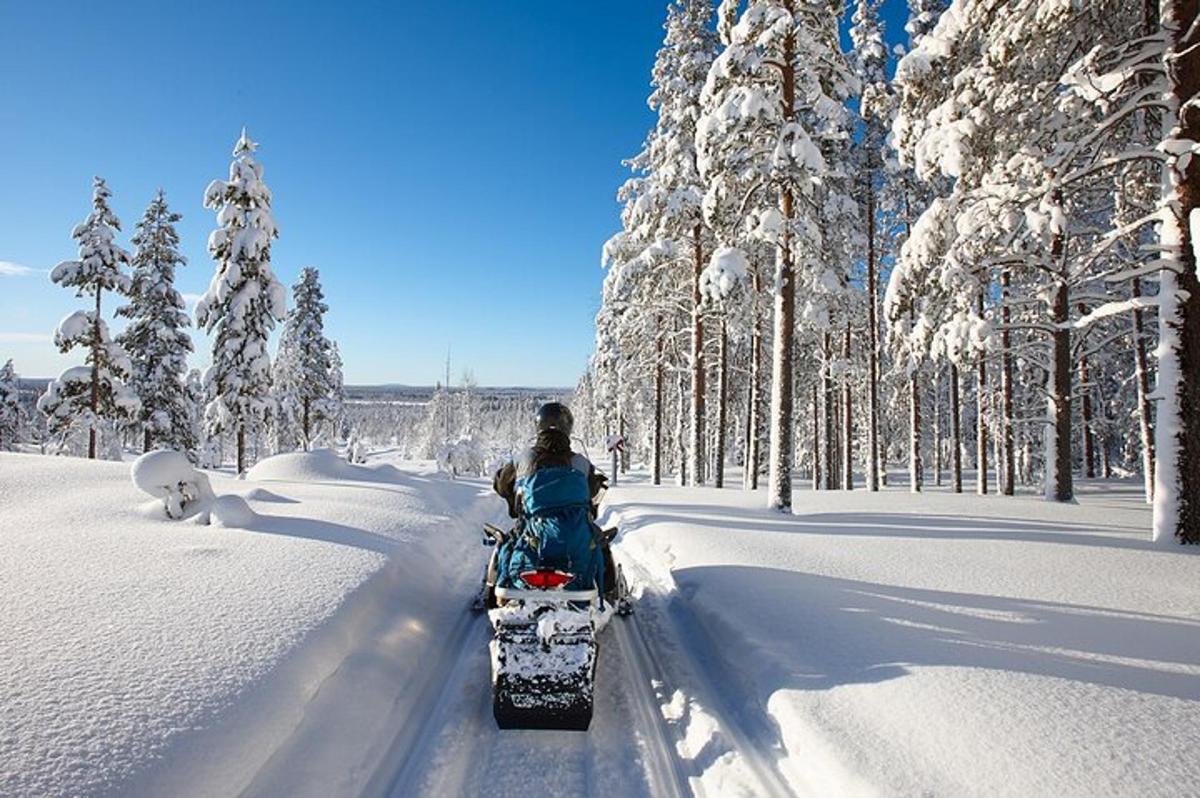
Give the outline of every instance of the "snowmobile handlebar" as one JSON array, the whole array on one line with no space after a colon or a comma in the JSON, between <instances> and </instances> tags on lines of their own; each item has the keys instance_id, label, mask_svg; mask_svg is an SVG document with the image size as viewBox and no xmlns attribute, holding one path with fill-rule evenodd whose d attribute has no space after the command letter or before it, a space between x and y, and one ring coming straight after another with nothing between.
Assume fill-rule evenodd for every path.
<instances>
[{"instance_id":1,"label":"snowmobile handlebar","mask_svg":"<svg viewBox=\"0 0 1200 798\"><path fill-rule=\"evenodd\" d=\"M496 546L504 542L508 533L493 524L485 522L483 525L483 534L481 541L482 545L487 546ZM604 543L611 543L616 537L619 531L617 526L606 528L601 530L602 538Z\"/></svg>"},{"instance_id":2,"label":"snowmobile handlebar","mask_svg":"<svg viewBox=\"0 0 1200 798\"><path fill-rule=\"evenodd\" d=\"M484 533L481 543L486 546L496 546L504 541L506 534L502 529L492 524L485 522L483 526Z\"/></svg>"}]
</instances>

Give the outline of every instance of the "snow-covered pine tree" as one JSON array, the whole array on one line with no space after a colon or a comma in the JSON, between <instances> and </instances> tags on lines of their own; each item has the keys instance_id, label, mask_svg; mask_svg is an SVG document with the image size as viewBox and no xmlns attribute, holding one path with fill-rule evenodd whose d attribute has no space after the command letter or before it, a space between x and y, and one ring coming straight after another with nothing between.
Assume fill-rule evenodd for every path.
<instances>
[{"instance_id":1,"label":"snow-covered pine tree","mask_svg":"<svg viewBox=\"0 0 1200 798\"><path fill-rule=\"evenodd\" d=\"M1094 248L1099 237L1093 221L1112 211L1111 176L1102 188L1071 177L1072 141L1093 137L1095 120L1063 103L1073 58L1114 34L1110 20L1129 7L1119 2L1049 5L1026 1L1003 4L966 0L951 5L896 68L903 96L902 110L892 130L902 159L924 180L952 180L955 236L942 263L940 283L958 286L959 301L972 298L976 317L997 317L1000 323L1002 443L1004 490L1011 490L1013 466L1012 373L1015 355L1045 367L1048 420L1044 428L1046 498L1061 501L1072 499L1072 443L1075 358L1082 350L1072 338L1104 293L1088 289L1096 279ZM981 490L987 474L986 361L978 360L977 366L977 450ZM1106 168L1103 160L1084 171L1091 176ZM934 328L950 319L927 319Z\"/></svg>"},{"instance_id":2,"label":"snow-covered pine tree","mask_svg":"<svg viewBox=\"0 0 1200 798\"><path fill-rule=\"evenodd\" d=\"M294 375L299 372L299 354L293 331L285 321L272 367L271 394L274 406L270 426L271 449L276 454L294 451L301 443L301 435L296 416L298 403L292 392L295 386Z\"/></svg>"},{"instance_id":3,"label":"snow-covered pine tree","mask_svg":"<svg viewBox=\"0 0 1200 798\"><path fill-rule=\"evenodd\" d=\"M691 345L690 354L691 382L689 473L692 484L702 484L705 473L706 407L704 309L699 284L708 253L712 252L712 236L705 223L701 207L703 188L697 164L695 132L702 88L717 50L717 39L709 26L713 10L710 0L671 0L665 25L666 35L653 67L650 107L658 113L657 121L643 148L628 164L641 175L628 181L619 194L625 205L623 220L628 243L636 242L639 248L654 247L659 254L670 248L670 260L660 266L686 266L687 278L677 287L690 286Z\"/></svg>"},{"instance_id":4,"label":"snow-covered pine tree","mask_svg":"<svg viewBox=\"0 0 1200 798\"><path fill-rule=\"evenodd\" d=\"M187 263L178 249L179 237L174 226L182 217L168 208L164 192L160 189L137 225L132 241L136 248L132 261L133 273L129 304L118 309L117 314L132 319L118 339L131 359L133 370L131 385L142 401L138 417L143 429L143 451L149 451L154 443L185 453L191 453L197 445L192 427L191 410L185 393L184 378L187 372L187 358L193 347L186 329L190 324L184 301L174 284L176 268Z\"/></svg>"},{"instance_id":5,"label":"snow-covered pine tree","mask_svg":"<svg viewBox=\"0 0 1200 798\"><path fill-rule=\"evenodd\" d=\"M773 222L779 231L774 286L775 292L768 506L789 512L793 461L793 369L797 283L814 284L822 259L823 241L817 222L824 205L823 179L828 170L821 148L822 138L836 139L845 133L847 112L844 102L858 84L838 46L839 3L792 0L751 0L734 25L738 1L723 0L719 12L719 27L728 44L710 68L702 97L703 116L696 127L700 172L707 184L705 211L708 218L719 208L765 209L776 204Z\"/></svg>"},{"instance_id":6,"label":"snow-covered pine tree","mask_svg":"<svg viewBox=\"0 0 1200 798\"><path fill-rule=\"evenodd\" d=\"M283 413L295 423L300 443L305 450L309 449L318 426L331 418L334 387L332 380L331 342L324 335L323 317L328 308L324 301L317 268L305 267L293 287L293 305L284 324L274 376L274 389Z\"/></svg>"},{"instance_id":7,"label":"snow-covered pine tree","mask_svg":"<svg viewBox=\"0 0 1200 798\"><path fill-rule=\"evenodd\" d=\"M246 471L246 430L262 426L271 415L269 335L286 313L286 291L270 269L270 245L279 234L271 209L271 193L262 179L263 168L253 156L258 146L243 131L235 145L228 181L214 180L204 192L205 206L216 211L218 227L210 236L207 248L218 266L209 287L196 309L197 325L214 336L213 362L205 377L212 398L206 410L206 422L211 434L233 429L237 440L237 472Z\"/></svg>"},{"instance_id":8,"label":"snow-covered pine tree","mask_svg":"<svg viewBox=\"0 0 1200 798\"><path fill-rule=\"evenodd\" d=\"M344 368L339 346L336 341L331 341L329 374L330 392L327 402L327 415L331 423L331 435L333 440L340 440L346 433L345 427L346 421L346 395L344 377Z\"/></svg>"},{"instance_id":9,"label":"snow-covered pine tree","mask_svg":"<svg viewBox=\"0 0 1200 798\"><path fill-rule=\"evenodd\" d=\"M13 362L10 358L0 369L0 451L12 451L20 441L24 415L19 396L19 379L14 370Z\"/></svg>"},{"instance_id":10,"label":"snow-covered pine tree","mask_svg":"<svg viewBox=\"0 0 1200 798\"><path fill-rule=\"evenodd\" d=\"M1160 149L1169 156L1165 164L1160 230L1161 258L1159 305L1159 379L1156 394L1161 398L1156 431L1156 468L1154 510L1154 538L1200 545L1200 376L1200 211L1200 0L1162 0L1160 15L1166 45L1162 58L1167 80Z\"/></svg>"},{"instance_id":11,"label":"snow-covered pine tree","mask_svg":"<svg viewBox=\"0 0 1200 798\"><path fill-rule=\"evenodd\" d=\"M98 433L104 421L128 420L138 411L139 403L136 394L124 384L131 371L130 361L120 346L112 341L101 315L103 291L129 294L131 279L121 271L121 265L129 263L129 254L114 242L115 233L120 230L120 223L107 204L111 193L101 177L94 180L92 212L71 232L79 247L79 260L61 262L51 271L50 278L56 284L75 289L78 297L90 296L95 299L92 311L77 311L64 318L56 330L55 344L64 354L79 346L87 349L86 366L69 368L50 384L38 402L38 409L48 417L49 432L65 439L72 429L88 429L88 458L95 459L98 453Z\"/></svg>"}]
</instances>

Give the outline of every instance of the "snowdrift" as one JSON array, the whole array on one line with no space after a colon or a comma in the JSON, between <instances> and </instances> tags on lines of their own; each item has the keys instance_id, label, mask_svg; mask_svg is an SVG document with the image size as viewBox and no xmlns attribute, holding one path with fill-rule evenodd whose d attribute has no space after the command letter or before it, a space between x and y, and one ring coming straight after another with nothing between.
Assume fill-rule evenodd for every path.
<instances>
[{"instance_id":1,"label":"snowdrift","mask_svg":"<svg viewBox=\"0 0 1200 798\"><path fill-rule=\"evenodd\" d=\"M478 484L432 481L418 490L400 484L409 478L396 468L342 467L331 454L318 452L263 462L251 478L271 478L270 489L208 472L218 502L211 527L165 519L161 499L152 518L143 511L147 497L132 483L128 464L0 453L0 584L4 584L5 608L0 624L0 795L227 795L240 793L301 722L311 697L344 665L349 650L388 623L387 680L359 680L357 728L337 730L342 739L358 741L405 692L439 642L428 631L454 625L440 596L450 589L469 596L483 555L474 525L458 521L481 507Z\"/></svg>"},{"instance_id":2,"label":"snowdrift","mask_svg":"<svg viewBox=\"0 0 1200 798\"><path fill-rule=\"evenodd\" d=\"M404 479L403 473L394 464L361 465L349 463L331 449L325 448L307 452L296 452L277 455L266 459L253 466L247 473L247 479L254 481L299 481L304 482L345 481L401 483Z\"/></svg>"},{"instance_id":3,"label":"snowdrift","mask_svg":"<svg viewBox=\"0 0 1200 798\"><path fill-rule=\"evenodd\" d=\"M1108 796L1175 796L1194 793L1200 779L1200 623L1195 614L1200 557L1181 546L1165 552L1144 539L1149 516L1137 485L1083 488L1078 507L1033 499L892 491L797 493L795 517L762 510L762 493L624 485L609 493L610 507L625 531L620 551L638 562L646 588L638 618L669 631L685 668L665 711L680 717L688 738L707 739L717 755L722 732L704 726L706 711L716 701L765 749L780 752L779 768L801 795Z\"/></svg>"}]
</instances>

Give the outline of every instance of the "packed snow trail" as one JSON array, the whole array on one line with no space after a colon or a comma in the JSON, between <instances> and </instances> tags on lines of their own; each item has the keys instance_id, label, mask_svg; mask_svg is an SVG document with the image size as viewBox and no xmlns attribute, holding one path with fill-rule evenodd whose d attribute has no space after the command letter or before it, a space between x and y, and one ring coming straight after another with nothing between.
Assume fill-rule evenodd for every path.
<instances>
[{"instance_id":1,"label":"packed snow trail","mask_svg":"<svg viewBox=\"0 0 1200 798\"><path fill-rule=\"evenodd\" d=\"M635 616L614 618L600 631L595 714L589 732L500 731L493 720L487 642L492 630L483 614L472 629L455 640L456 663L444 671L444 681L402 724L376 774L362 792L363 796L459 795L524 796L532 792L599 796L790 795L780 778L752 750L724 741L740 737L716 712L706 716L710 737L689 741L686 726L667 714L672 691L655 649L656 642Z\"/></svg>"}]
</instances>

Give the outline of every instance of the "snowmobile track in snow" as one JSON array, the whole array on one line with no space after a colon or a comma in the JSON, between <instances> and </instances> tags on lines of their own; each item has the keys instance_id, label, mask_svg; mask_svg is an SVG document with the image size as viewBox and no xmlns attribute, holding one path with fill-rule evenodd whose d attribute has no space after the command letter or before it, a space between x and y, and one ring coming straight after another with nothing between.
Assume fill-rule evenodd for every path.
<instances>
[{"instance_id":1,"label":"snowmobile track in snow","mask_svg":"<svg viewBox=\"0 0 1200 798\"><path fill-rule=\"evenodd\" d=\"M659 732L660 745L667 745L666 755L675 778L675 795L705 795L702 785L690 780L680 756L675 755L682 730L668 722L662 710L673 685L656 651L656 647L636 613L631 617L614 619L614 622L624 621L619 636L626 657L645 696L642 702L652 716L645 720L654 723ZM704 709L716 722L723 740L747 767L759 785L755 794L785 798L795 795L770 759L752 742L754 738L738 719L739 714L720 688L720 681L709 671L720 658L715 652L712 660L706 664L689 657L684 666L688 676L702 688L695 697L704 701ZM689 637L700 643L699 648L715 650L716 642L704 631L702 623L676 599L641 601L643 614L657 612L669 630L667 634L678 637ZM633 562L633 570L644 584L649 584L647 571Z\"/></svg>"},{"instance_id":2,"label":"snowmobile track in snow","mask_svg":"<svg viewBox=\"0 0 1200 798\"><path fill-rule=\"evenodd\" d=\"M428 676L421 686L422 698L410 711L407 719L397 732L363 792L362 796L396 796L416 794L421 773L422 754L426 753L440 726L446 722L449 702L447 693L459 681L460 671L470 665L472 650L486 647L490 629L485 617L465 608L448 637L442 655L428 665Z\"/></svg>"},{"instance_id":3,"label":"snowmobile track in snow","mask_svg":"<svg viewBox=\"0 0 1200 798\"><path fill-rule=\"evenodd\" d=\"M519 794L527 774L522 774L530 756L544 756L547 769L537 777L551 779L559 789L587 795L612 794L596 767L613 760L613 738L626 738L629 754L636 750L643 785L632 791L671 798L715 793L683 752L685 728L669 721L663 709L676 686L672 677L682 675L705 710L718 724L722 744L743 763L757 796L792 796L769 759L752 744L756 736L739 726L737 709L724 702L713 675L701 663L683 662L683 674L656 645L657 632L672 637L692 634L665 604L651 599L644 607L647 618L614 616L599 634L601 657L597 674L597 701L607 690L608 712L598 710L589 732L557 734L496 730L492 716L487 651L491 628L485 615L465 610L448 635L440 657L427 665L427 675L418 687L422 696L399 723L362 795L375 797L438 794ZM450 729L454 752L440 749ZM612 715L614 699L621 706L620 717Z\"/></svg>"}]
</instances>

